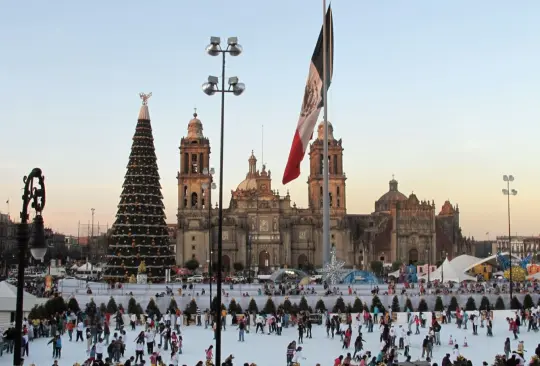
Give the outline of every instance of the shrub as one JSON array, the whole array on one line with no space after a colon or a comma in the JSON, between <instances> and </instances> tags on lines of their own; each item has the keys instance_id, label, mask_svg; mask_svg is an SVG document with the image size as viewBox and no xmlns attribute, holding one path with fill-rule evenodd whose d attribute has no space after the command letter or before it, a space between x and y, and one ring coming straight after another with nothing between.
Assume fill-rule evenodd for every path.
<instances>
[{"instance_id":1,"label":"shrub","mask_svg":"<svg viewBox=\"0 0 540 366\"><path fill-rule=\"evenodd\" d=\"M299 305L299 310L301 311L305 311L309 310L309 306L306 298L304 297L306 296L302 296Z\"/></svg>"},{"instance_id":2,"label":"shrub","mask_svg":"<svg viewBox=\"0 0 540 366\"><path fill-rule=\"evenodd\" d=\"M161 316L160 310L159 309L156 304L154 299L152 298L151 298L147 306L146 311L149 315L156 315L158 320Z\"/></svg>"},{"instance_id":3,"label":"shrub","mask_svg":"<svg viewBox=\"0 0 540 366\"><path fill-rule=\"evenodd\" d=\"M440 312L444 310L444 305L441 297L439 296L437 296L435 303L434 310Z\"/></svg>"},{"instance_id":4,"label":"shrub","mask_svg":"<svg viewBox=\"0 0 540 366\"><path fill-rule=\"evenodd\" d=\"M54 295L56 296L48 300L45 304L45 308L48 315L53 315L57 313L61 313L67 310L67 306L63 298L57 295Z\"/></svg>"},{"instance_id":5,"label":"shrub","mask_svg":"<svg viewBox=\"0 0 540 366\"><path fill-rule=\"evenodd\" d=\"M125 311L123 306L120 302L120 304L118 304L118 311L122 312L122 314L126 312Z\"/></svg>"},{"instance_id":6,"label":"shrub","mask_svg":"<svg viewBox=\"0 0 540 366\"><path fill-rule=\"evenodd\" d=\"M118 307L114 298L111 296L109 300L106 308L106 312L110 314L114 314L118 312Z\"/></svg>"},{"instance_id":7,"label":"shrub","mask_svg":"<svg viewBox=\"0 0 540 366\"><path fill-rule=\"evenodd\" d=\"M526 294L523 301L523 308L526 309L530 309L534 307L534 304L531 296L529 295L531 294Z\"/></svg>"},{"instance_id":8,"label":"shrub","mask_svg":"<svg viewBox=\"0 0 540 366\"><path fill-rule=\"evenodd\" d=\"M477 307L474 299L472 296L468 298L465 306L465 310L468 311L473 311L477 310Z\"/></svg>"},{"instance_id":9,"label":"shrub","mask_svg":"<svg viewBox=\"0 0 540 366\"><path fill-rule=\"evenodd\" d=\"M383 314L387 311L386 310L382 303L377 295L373 296L370 312L373 313L376 306L379 310L379 313Z\"/></svg>"},{"instance_id":10,"label":"shrub","mask_svg":"<svg viewBox=\"0 0 540 366\"><path fill-rule=\"evenodd\" d=\"M35 305L31 310L28 316L29 319L31 320L38 319L42 319L48 316L45 313L45 308L42 306Z\"/></svg>"},{"instance_id":11,"label":"shrub","mask_svg":"<svg viewBox=\"0 0 540 366\"><path fill-rule=\"evenodd\" d=\"M522 308L522 305L517 297L514 296L511 300L511 309L514 310L518 310Z\"/></svg>"},{"instance_id":12,"label":"shrub","mask_svg":"<svg viewBox=\"0 0 540 366\"><path fill-rule=\"evenodd\" d=\"M481 299L481 303L479 309L480 310L489 310L490 308L490 304L489 299L485 296L484 295Z\"/></svg>"},{"instance_id":13,"label":"shrub","mask_svg":"<svg viewBox=\"0 0 540 366\"><path fill-rule=\"evenodd\" d=\"M135 314L139 317L141 313L138 310L137 303L134 297L131 297L128 302L128 314Z\"/></svg>"},{"instance_id":14,"label":"shrub","mask_svg":"<svg viewBox=\"0 0 540 366\"><path fill-rule=\"evenodd\" d=\"M106 313L107 311L107 307L105 303L101 303L99 307L100 314L102 315Z\"/></svg>"},{"instance_id":15,"label":"shrub","mask_svg":"<svg viewBox=\"0 0 540 366\"><path fill-rule=\"evenodd\" d=\"M392 312L400 312L400 309L399 300L397 296L394 296L392 301L392 305L391 306Z\"/></svg>"},{"instance_id":16,"label":"shrub","mask_svg":"<svg viewBox=\"0 0 540 366\"><path fill-rule=\"evenodd\" d=\"M231 314L232 312L237 313L238 311L238 306L236 301L233 297L229 303L229 307L228 310Z\"/></svg>"},{"instance_id":17,"label":"shrub","mask_svg":"<svg viewBox=\"0 0 540 366\"><path fill-rule=\"evenodd\" d=\"M360 299L361 298L356 297L352 307L352 313L359 313L363 312L364 307Z\"/></svg>"},{"instance_id":18,"label":"shrub","mask_svg":"<svg viewBox=\"0 0 540 366\"><path fill-rule=\"evenodd\" d=\"M87 315L89 322L90 325L95 325L96 323L97 313L98 311L97 306L93 299L91 299L89 303L86 304L85 310L85 314Z\"/></svg>"},{"instance_id":19,"label":"shrub","mask_svg":"<svg viewBox=\"0 0 540 366\"><path fill-rule=\"evenodd\" d=\"M297 303L293 303L291 310L291 314L296 315L299 313L299 307Z\"/></svg>"},{"instance_id":20,"label":"shrub","mask_svg":"<svg viewBox=\"0 0 540 366\"><path fill-rule=\"evenodd\" d=\"M495 309L498 310L505 310L505 304L501 296L499 296L496 301L495 305Z\"/></svg>"},{"instance_id":21,"label":"shrub","mask_svg":"<svg viewBox=\"0 0 540 366\"><path fill-rule=\"evenodd\" d=\"M274 302L271 297L269 297L263 309L263 312L266 314L274 314L276 311L276 307Z\"/></svg>"},{"instance_id":22,"label":"shrub","mask_svg":"<svg viewBox=\"0 0 540 366\"><path fill-rule=\"evenodd\" d=\"M67 307L70 311L74 313L78 313L80 310L80 308L78 302L75 297L72 297L68 300Z\"/></svg>"},{"instance_id":23,"label":"shrub","mask_svg":"<svg viewBox=\"0 0 540 366\"><path fill-rule=\"evenodd\" d=\"M350 313L348 314L352 313L352 306L350 302L348 302L346 306L346 313Z\"/></svg>"},{"instance_id":24,"label":"shrub","mask_svg":"<svg viewBox=\"0 0 540 366\"><path fill-rule=\"evenodd\" d=\"M428 306L425 300L425 299L422 298L419 303L418 307L418 311L421 312L427 312L428 310Z\"/></svg>"},{"instance_id":25,"label":"shrub","mask_svg":"<svg viewBox=\"0 0 540 366\"><path fill-rule=\"evenodd\" d=\"M259 312L257 304L254 298L251 298L251 299L248 305L248 311L251 313L257 313Z\"/></svg>"},{"instance_id":26,"label":"shrub","mask_svg":"<svg viewBox=\"0 0 540 366\"><path fill-rule=\"evenodd\" d=\"M283 311L286 313L290 313L291 311L292 305L291 301L287 298L282 305Z\"/></svg>"},{"instance_id":27,"label":"shrub","mask_svg":"<svg viewBox=\"0 0 540 366\"><path fill-rule=\"evenodd\" d=\"M141 307L140 303L137 303L136 306L137 310L137 314L139 314L139 315L144 313L142 306Z\"/></svg>"},{"instance_id":28,"label":"shrub","mask_svg":"<svg viewBox=\"0 0 540 366\"><path fill-rule=\"evenodd\" d=\"M410 298L407 297L403 309L404 312L410 311L411 313L413 310L413 306L411 301Z\"/></svg>"},{"instance_id":29,"label":"shrub","mask_svg":"<svg viewBox=\"0 0 540 366\"><path fill-rule=\"evenodd\" d=\"M332 310L333 312L334 313L343 312L341 313L345 312L346 308L343 298L341 296L339 297L338 297L334 306Z\"/></svg>"},{"instance_id":30,"label":"shrub","mask_svg":"<svg viewBox=\"0 0 540 366\"><path fill-rule=\"evenodd\" d=\"M185 311L184 311L186 314L195 315L197 314L197 311L198 307L196 302L195 299L192 299L188 304L186 307Z\"/></svg>"},{"instance_id":31,"label":"shrub","mask_svg":"<svg viewBox=\"0 0 540 366\"><path fill-rule=\"evenodd\" d=\"M171 313L175 313L178 308L178 306L176 301L174 297L173 298L172 296L169 304L168 309Z\"/></svg>"},{"instance_id":32,"label":"shrub","mask_svg":"<svg viewBox=\"0 0 540 366\"><path fill-rule=\"evenodd\" d=\"M319 299L316 304L315 309L317 311L323 312L326 311L326 307L324 301L321 299Z\"/></svg>"},{"instance_id":33,"label":"shrub","mask_svg":"<svg viewBox=\"0 0 540 366\"><path fill-rule=\"evenodd\" d=\"M448 309L451 311L456 311L458 307L458 302L456 297L454 296L453 295L450 301L450 305L449 303Z\"/></svg>"}]
</instances>

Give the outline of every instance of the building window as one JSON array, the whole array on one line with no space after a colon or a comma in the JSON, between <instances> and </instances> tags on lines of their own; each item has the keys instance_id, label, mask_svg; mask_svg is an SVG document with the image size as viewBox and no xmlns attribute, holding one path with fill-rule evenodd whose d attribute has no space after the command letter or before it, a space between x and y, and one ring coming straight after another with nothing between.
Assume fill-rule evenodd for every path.
<instances>
[{"instance_id":1,"label":"building window","mask_svg":"<svg viewBox=\"0 0 540 366\"><path fill-rule=\"evenodd\" d=\"M191 196L191 208L196 208L198 203L198 196L196 192L193 192Z\"/></svg>"},{"instance_id":2,"label":"building window","mask_svg":"<svg viewBox=\"0 0 540 366\"><path fill-rule=\"evenodd\" d=\"M337 206L339 209L340 205L340 198L337 198Z\"/></svg>"},{"instance_id":3,"label":"building window","mask_svg":"<svg viewBox=\"0 0 540 366\"><path fill-rule=\"evenodd\" d=\"M183 171L185 174L189 173L189 155L188 153L184 153L183 164Z\"/></svg>"},{"instance_id":4,"label":"building window","mask_svg":"<svg viewBox=\"0 0 540 366\"><path fill-rule=\"evenodd\" d=\"M194 254L192 254L192 259L196 259L196 255Z\"/></svg>"},{"instance_id":5,"label":"building window","mask_svg":"<svg viewBox=\"0 0 540 366\"><path fill-rule=\"evenodd\" d=\"M196 246L194 245L192 245L192 250L195 251L196 250Z\"/></svg>"},{"instance_id":6,"label":"building window","mask_svg":"<svg viewBox=\"0 0 540 366\"><path fill-rule=\"evenodd\" d=\"M331 239L334 239L335 237L335 235L333 234L331 234Z\"/></svg>"},{"instance_id":7,"label":"building window","mask_svg":"<svg viewBox=\"0 0 540 366\"><path fill-rule=\"evenodd\" d=\"M340 197L340 187L338 186L337 185L336 190L337 197Z\"/></svg>"},{"instance_id":8,"label":"building window","mask_svg":"<svg viewBox=\"0 0 540 366\"><path fill-rule=\"evenodd\" d=\"M192 236L192 241L195 241L196 239L196 237L194 236Z\"/></svg>"},{"instance_id":9,"label":"building window","mask_svg":"<svg viewBox=\"0 0 540 366\"><path fill-rule=\"evenodd\" d=\"M329 192L329 207L333 207L333 199L332 194L333 193Z\"/></svg>"},{"instance_id":10,"label":"building window","mask_svg":"<svg viewBox=\"0 0 540 366\"><path fill-rule=\"evenodd\" d=\"M333 174L339 174L338 167L338 159L337 155L333 155Z\"/></svg>"},{"instance_id":11,"label":"building window","mask_svg":"<svg viewBox=\"0 0 540 366\"><path fill-rule=\"evenodd\" d=\"M319 174L323 174L323 165L324 163L323 154L320 154L320 169Z\"/></svg>"},{"instance_id":12,"label":"building window","mask_svg":"<svg viewBox=\"0 0 540 366\"><path fill-rule=\"evenodd\" d=\"M198 162L199 164L198 168L198 171L202 173L204 168L204 162L203 153L201 153L199 154L199 158Z\"/></svg>"},{"instance_id":13,"label":"building window","mask_svg":"<svg viewBox=\"0 0 540 366\"><path fill-rule=\"evenodd\" d=\"M191 173L198 173L198 169L197 154L192 154L191 157Z\"/></svg>"}]
</instances>

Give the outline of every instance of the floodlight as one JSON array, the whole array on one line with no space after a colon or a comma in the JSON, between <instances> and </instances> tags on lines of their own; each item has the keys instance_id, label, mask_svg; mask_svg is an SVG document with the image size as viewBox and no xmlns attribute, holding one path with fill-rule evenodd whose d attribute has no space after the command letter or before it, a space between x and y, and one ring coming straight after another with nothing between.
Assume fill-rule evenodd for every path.
<instances>
[{"instance_id":1,"label":"floodlight","mask_svg":"<svg viewBox=\"0 0 540 366\"><path fill-rule=\"evenodd\" d=\"M207 82L202 85L202 89L204 93L210 96L214 95L217 91L217 84L219 80L217 77L213 76L209 76Z\"/></svg>"},{"instance_id":2,"label":"floodlight","mask_svg":"<svg viewBox=\"0 0 540 366\"><path fill-rule=\"evenodd\" d=\"M237 37L229 37L228 40L228 51L231 56L239 56L242 52L243 51L242 46L238 44L238 40Z\"/></svg>"},{"instance_id":3,"label":"floodlight","mask_svg":"<svg viewBox=\"0 0 540 366\"><path fill-rule=\"evenodd\" d=\"M210 168L210 175L214 175L215 173L215 169L214 168Z\"/></svg>"},{"instance_id":4,"label":"floodlight","mask_svg":"<svg viewBox=\"0 0 540 366\"><path fill-rule=\"evenodd\" d=\"M211 56L218 56L222 51L220 45L220 38L218 37L211 37L210 42L210 43L206 48L206 52Z\"/></svg>"},{"instance_id":5,"label":"floodlight","mask_svg":"<svg viewBox=\"0 0 540 366\"><path fill-rule=\"evenodd\" d=\"M502 189L502 193L505 195L509 195L509 193L507 189Z\"/></svg>"},{"instance_id":6,"label":"floodlight","mask_svg":"<svg viewBox=\"0 0 540 366\"><path fill-rule=\"evenodd\" d=\"M235 96L239 96L240 95L244 92L245 88L245 84L243 83L238 83L234 85L233 84L232 91Z\"/></svg>"},{"instance_id":7,"label":"floodlight","mask_svg":"<svg viewBox=\"0 0 540 366\"><path fill-rule=\"evenodd\" d=\"M518 191L517 193L517 190L513 189L511 191L511 195L515 195L513 196L517 195Z\"/></svg>"},{"instance_id":8,"label":"floodlight","mask_svg":"<svg viewBox=\"0 0 540 366\"><path fill-rule=\"evenodd\" d=\"M203 168L203 175L208 175L208 168L204 167L206 168Z\"/></svg>"}]
</instances>

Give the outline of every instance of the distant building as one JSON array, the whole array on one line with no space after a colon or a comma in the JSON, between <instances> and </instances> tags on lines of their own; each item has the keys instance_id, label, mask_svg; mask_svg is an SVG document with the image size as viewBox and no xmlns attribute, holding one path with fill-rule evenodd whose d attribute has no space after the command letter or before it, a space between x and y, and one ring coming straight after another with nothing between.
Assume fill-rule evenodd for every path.
<instances>
[{"instance_id":1,"label":"distant building","mask_svg":"<svg viewBox=\"0 0 540 366\"><path fill-rule=\"evenodd\" d=\"M536 255L540 250L540 236L511 236L512 252L518 256L525 257L530 254ZM496 236L496 244L497 250L504 251L509 251L509 243L508 236Z\"/></svg>"}]
</instances>

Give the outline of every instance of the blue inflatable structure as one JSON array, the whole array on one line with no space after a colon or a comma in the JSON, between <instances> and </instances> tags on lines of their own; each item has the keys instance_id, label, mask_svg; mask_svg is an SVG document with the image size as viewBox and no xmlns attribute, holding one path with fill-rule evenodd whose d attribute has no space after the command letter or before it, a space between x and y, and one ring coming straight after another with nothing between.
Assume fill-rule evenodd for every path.
<instances>
[{"instance_id":1,"label":"blue inflatable structure","mask_svg":"<svg viewBox=\"0 0 540 366\"><path fill-rule=\"evenodd\" d=\"M417 268L416 266L411 264L412 265L405 266L402 269L402 271L399 279L401 283L407 282L408 283L417 283L418 281L417 272Z\"/></svg>"},{"instance_id":2,"label":"blue inflatable structure","mask_svg":"<svg viewBox=\"0 0 540 366\"><path fill-rule=\"evenodd\" d=\"M346 275L342 280L344 284L380 284L383 282L371 272L358 270L353 270Z\"/></svg>"}]
</instances>

